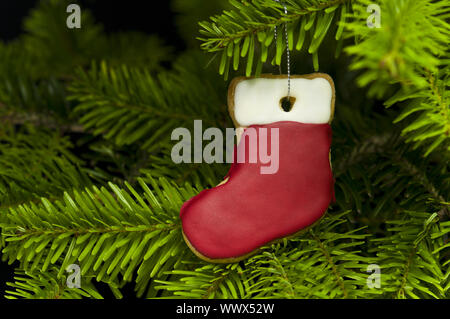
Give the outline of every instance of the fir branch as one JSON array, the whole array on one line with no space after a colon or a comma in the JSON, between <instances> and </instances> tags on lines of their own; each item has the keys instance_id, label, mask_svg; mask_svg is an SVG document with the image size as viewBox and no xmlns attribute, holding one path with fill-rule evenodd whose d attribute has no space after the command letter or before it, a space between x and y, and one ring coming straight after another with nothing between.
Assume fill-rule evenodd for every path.
<instances>
[{"instance_id":1,"label":"fir branch","mask_svg":"<svg viewBox=\"0 0 450 319\"><path fill-rule=\"evenodd\" d=\"M424 156L428 156L433 150L444 150L446 159L450 157L450 107L448 103L449 94L447 88L450 83L450 68L448 65L434 75L428 72L427 79L427 87L410 92L404 88L384 103L389 107L397 103L408 100L408 104L400 115L395 119L395 123L403 120L409 117L416 115L413 121L403 129L402 133L407 136L406 142L413 142L416 148L423 145L428 147L424 151ZM431 144L430 140L434 140Z\"/></svg>"},{"instance_id":2,"label":"fir branch","mask_svg":"<svg viewBox=\"0 0 450 319\"><path fill-rule=\"evenodd\" d=\"M32 200L36 200L40 197L56 197L62 195L64 191L74 188L80 188L91 185L90 177L82 170L83 162L70 152L71 144L67 138L63 138L57 134L36 129L31 126L22 127L20 131L16 131L13 127L7 125L0 128L0 143L2 147L0 151L0 211L13 206Z\"/></svg>"},{"instance_id":3,"label":"fir branch","mask_svg":"<svg viewBox=\"0 0 450 319\"><path fill-rule=\"evenodd\" d=\"M450 192L450 181L448 177L448 164L444 157L435 154L426 158L421 158L423 147L413 150L405 144L405 140L400 134L404 125L392 126L392 120L396 114L390 110L388 115L376 115L374 121L365 121L366 114L361 110L356 110L345 105L341 105L339 115L334 128L333 169L336 179L336 190L337 204L343 209L352 209L360 214L353 217L359 221L363 219L369 222L382 221L389 216L399 213L405 209L431 212L440 211L441 216L445 215L448 209L447 205L448 199L444 196Z\"/></svg>"},{"instance_id":4,"label":"fir branch","mask_svg":"<svg viewBox=\"0 0 450 319\"><path fill-rule=\"evenodd\" d=\"M269 51L274 48L275 52L272 60L272 64L280 65L282 55L286 48L281 36L274 41L274 29L285 24L289 24L288 33L290 51L294 48L299 51L304 47L306 34L310 35L311 41L309 45L308 52L313 55L315 69L318 70L318 62L317 51L331 25L343 22L351 0L340 0L324 1L320 0L308 1L290 1L286 3L288 14L284 14L283 6L278 2L271 0L256 0L241 3L237 1L229 0L234 9L225 11L220 15L211 17L211 22L201 22L202 48L210 52L222 51L219 73L224 74L226 79L232 64L234 70L238 69L240 58L247 56L246 75L259 74L263 63L267 61ZM342 28L332 28L336 34L336 40L341 40ZM339 11L339 19L334 19L335 13ZM255 70L253 61L258 62ZM259 57L253 57L258 51Z\"/></svg>"},{"instance_id":5,"label":"fir branch","mask_svg":"<svg viewBox=\"0 0 450 319\"><path fill-rule=\"evenodd\" d=\"M41 204L25 204L15 208L10 208L0 224L6 245L3 251L3 257L11 262L18 259L23 270L45 272L52 264L59 269L58 278L62 276L64 269L70 264L79 264L83 276L92 276L98 281L106 282L115 290L122 283L130 281L136 272L136 290L139 297L147 291L150 279L154 277L165 278L164 273L170 269L177 269L187 250L182 240L178 215L181 204L197 192L191 188L178 188L161 178L158 184L150 178L152 191L140 178L138 181L143 191L142 196L126 182L127 192L110 183L109 187L111 192L104 188L93 187L82 192L75 191L73 196L65 193L63 199L51 202L44 198Z\"/></svg>"},{"instance_id":6,"label":"fir branch","mask_svg":"<svg viewBox=\"0 0 450 319\"><path fill-rule=\"evenodd\" d=\"M149 164L144 168L139 171L144 175L150 175L156 177L165 177L173 181L179 185L184 185L186 182L199 188L213 187L217 185L222 179L226 175L229 165L222 163L213 163L206 165L199 163L181 163L177 164L173 162L170 155L172 145L164 142L159 153L155 155L151 155L149 159Z\"/></svg>"},{"instance_id":7,"label":"fir branch","mask_svg":"<svg viewBox=\"0 0 450 319\"><path fill-rule=\"evenodd\" d=\"M369 95L373 96L382 97L391 90L392 84L397 83L402 88L384 104L388 107L403 101L410 100L408 104L394 122L398 122L412 115L418 115L408 126L403 129L403 134L408 136L406 142L414 142L416 147L429 144L424 153L425 157L441 145L447 151L446 158L450 149L450 117L447 88L449 83L448 58L448 38L450 34L450 26L446 20L450 11L450 7L446 1L417 0L399 1L381 1L380 5L383 18L380 29L371 29L365 26L363 20L366 7L371 2L366 0L358 2L354 7L355 14L352 20L346 24L348 34L361 40L345 49L354 58L350 69L363 70L357 81L360 86L369 86Z\"/></svg>"},{"instance_id":8,"label":"fir branch","mask_svg":"<svg viewBox=\"0 0 450 319\"><path fill-rule=\"evenodd\" d=\"M10 124L14 126L22 126L30 124L36 127L41 127L47 129L59 130L60 133L84 133L84 128L79 124L61 123L54 118L45 116L41 113L34 113L29 112L22 114L12 113L8 115L0 116L0 121ZM0 109L2 106L0 104Z\"/></svg>"},{"instance_id":9,"label":"fir branch","mask_svg":"<svg viewBox=\"0 0 450 319\"><path fill-rule=\"evenodd\" d=\"M265 270L270 273L270 277L263 277L259 274L251 281L256 281L256 285L255 283L254 286L250 286L253 295L254 294L264 290L261 286L263 286L260 281L272 281L275 285L279 285L279 290L273 294L275 298L277 296L289 298L295 298L296 295L294 287L295 283L291 281L291 279L288 275L289 269L285 269L287 268L286 261L283 255L277 257L275 253L268 251L261 253L264 255L265 259L255 262L259 265L258 270L264 269L265 264L268 264L268 266ZM258 285L258 290L253 288ZM268 284L264 284L265 287Z\"/></svg>"},{"instance_id":10,"label":"fir branch","mask_svg":"<svg viewBox=\"0 0 450 319\"><path fill-rule=\"evenodd\" d=\"M396 162L398 163L398 167L402 170L406 172L412 178L417 181L417 183L424 187L424 188L432 197L436 203L440 203L445 206L446 199L443 196L438 189L440 189L440 187L433 184L431 180L427 177L427 172L421 169L411 162L406 157L396 153L393 157ZM441 214L446 211L448 215L448 207L447 210L444 206L442 211L440 211Z\"/></svg>"},{"instance_id":11,"label":"fir branch","mask_svg":"<svg viewBox=\"0 0 450 319\"><path fill-rule=\"evenodd\" d=\"M449 7L447 1L416 0L398 1L382 0L380 6L382 15L381 28L369 28L366 24L366 8L371 2L367 0L360 0L353 6L354 12L353 19L346 23L347 36L357 37L360 41L353 45L346 48L347 52L353 56L352 69L364 69L363 73L358 79L358 84L362 86L370 84L369 94L381 96L392 83L393 81L408 86L420 88L427 86L426 79L423 75L424 69L435 73L442 62L439 58L444 57L447 49L447 39L450 33L450 26L445 20L448 14ZM425 31L427 36L423 37Z\"/></svg>"},{"instance_id":12,"label":"fir branch","mask_svg":"<svg viewBox=\"0 0 450 319\"><path fill-rule=\"evenodd\" d=\"M193 270L175 270L167 272L170 276L171 280L155 280L156 285L155 289L163 290L172 294L169 298L188 298L211 299L236 299L245 297L245 292L248 287L246 283L247 278L246 273L239 264L218 265L208 264L204 264L199 267L194 264L187 263L186 265Z\"/></svg>"},{"instance_id":13,"label":"fir branch","mask_svg":"<svg viewBox=\"0 0 450 319\"><path fill-rule=\"evenodd\" d=\"M263 248L251 258L236 264L214 265L200 261L189 251L182 238L179 211L181 205L204 187L214 186L225 173L226 165L173 164L169 155L171 130L178 126L190 127L194 118L216 127L230 127L225 105L226 83L204 68L205 62L200 56L182 55L171 71L161 70L160 61L165 61L171 51L159 39L139 34L104 35L89 13L83 10L84 31L76 34L67 29L62 15L67 1L44 0L25 22L26 35L10 44L0 44L0 117L19 126L20 134L8 126L0 128L0 216L2 259L11 263L17 261L20 268L7 298L97 298L94 281L107 283L117 298L124 284L134 281L137 296L171 298L448 298L450 287L449 199L450 187L448 153L449 132L447 39L449 34L448 5L442 0L381 1L382 31L366 26L368 0L287 1L288 15L284 14L283 5L272 0L231 1L232 9L202 24L202 49L222 55L218 68L225 75L244 66L247 74L258 74L266 61L279 65L286 48L283 37L273 38L274 27L281 30L287 22L290 50L306 48L313 55L314 67L318 68L318 48L332 34L342 48L344 36L354 38L345 51L352 55L352 68L361 71L358 84L369 88L369 94L385 97L397 91L385 104L394 108L378 112L375 108L378 101L361 98L364 90L354 92L342 76L335 77L343 87L333 129L333 169L336 179L336 205L310 232ZM94 152L79 156L91 160L91 166L108 166L107 171L85 169L83 163L69 152L71 144L59 135L38 131L24 122L58 129L78 127L71 119L74 103L85 129L79 145ZM68 290L64 283L66 265L80 264L83 281L82 290ZM380 265L382 289L368 289L366 266L373 263ZM110 183L108 187L92 186L88 176L116 181L115 170L117 166L120 186ZM71 88L72 100L67 100L66 86ZM79 70L75 78L71 74L75 66ZM134 180L139 172L149 175Z\"/></svg>"},{"instance_id":14,"label":"fir branch","mask_svg":"<svg viewBox=\"0 0 450 319\"><path fill-rule=\"evenodd\" d=\"M368 235L361 233L362 228L348 231L339 228L345 221L345 217L350 212L346 212L325 217L321 222L305 235L271 247L272 251L267 247L265 251L249 259L246 263L246 267L251 275L250 279L251 283L247 294L253 298L350 298L372 295L380 292L367 290L363 272L364 265L374 260L361 256L359 249Z\"/></svg>"},{"instance_id":15,"label":"fir branch","mask_svg":"<svg viewBox=\"0 0 450 319\"><path fill-rule=\"evenodd\" d=\"M331 266L332 272L335 278L337 283L342 291L343 297L344 298L348 298L348 293L346 288L345 287L343 278L339 272L339 271L329 252L325 246L317 235L315 235L313 231L309 231L312 237L318 244L322 253L325 257L329 265Z\"/></svg>"},{"instance_id":16,"label":"fir branch","mask_svg":"<svg viewBox=\"0 0 450 319\"><path fill-rule=\"evenodd\" d=\"M66 128L73 124L70 116L74 105L66 97L66 86L73 78L73 72L78 67L87 68L92 61L105 60L111 65L117 65L128 64L135 67L144 67L150 71L161 70L161 63L171 58L172 49L168 47L157 37L134 32L105 35L102 31L102 26L95 23L89 10L83 9L81 13L81 19L84 26L80 29L69 29L66 25L66 8L71 2L67 0L42 0L24 21L25 34L8 44L0 43L0 115L17 115L21 117L26 116L30 113L36 114L41 118L51 118L49 122Z\"/></svg>"},{"instance_id":17,"label":"fir branch","mask_svg":"<svg viewBox=\"0 0 450 319\"><path fill-rule=\"evenodd\" d=\"M284 23L291 23L297 21L300 17L311 14L311 12L324 10L341 4L349 0L334 0L330 1L314 1L306 6L301 4L291 4L287 6L289 14L285 15L281 15L282 6L278 3L265 1L255 1L243 3L243 4L236 1L229 1L235 7L235 11L228 11L220 15L210 18L213 22L209 24L205 23L199 24L205 29L200 31L207 35L218 34L216 38L212 37L208 39L200 39L206 42L202 46L210 50L226 47L231 42L237 39L246 37L252 34L256 34L259 32L273 29L273 27L278 26ZM280 15L279 17L272 17L261 11L269 8L275 11L273 13ZM257 22L250 19L257 17L266 19L271 24L266 24L260 21ZM238 25L244 21L244 25ZM238 32L235 28L240 27ZM236 23L232 25L233 19ZM242 16L237 15L238 11ZM234 17L230 21L230 17ZM215 29L213 33L211 29ZM219 28L217 30L214 26Z\"/></svg>"},{"instance_id":18,"label":"fir branch","mask_svg":"<svg viewBox=\"0 0 450 319\"><path fill-rule=\"evenodd\" d=\"M127 67L144 67L149 70L155 71L159 71L163 70L162 63L168 62L174 60L173 48L166 45L162 39L155 35L148 35L144 33L136 32L120 32L105 36L96 40L100 42L101 47L99 50L103 54L96 57L96 61L100 59L107 61L110 66L114 66L127 65Z\"/></svg>"},{"instance_id":19,"label":"fir branch","mask_svg":"<svg viewBox=\"0 0 450 319\"><path fill-rule=\"evenodd\" d=\"M207 79L212 76L202 70L202 60L193 55L185 55L174 67L174 71L162 72L156 78L146 71L138 69L130 69L124 66L117 68L109 68L106 63L102 63L99 67L94 63L91 70L87 72L80 69L75 80L70 87L72 94L71 99L80 101L76 111L81 117L80 122L88 129L93 129L94 135L102 134L106 139L111 139L118 145L140 143L143 149L154 150L159 146L160 141L167 141L173 129L180 126L191 128L195 119L200 119L212 126L219 126L224 115L224 109L216 107L220 105L224 105L225 87L223 83L215 84L214 79Z\"/></svg>"},{"instance_id":20,"label":"fir branch","mask_svg":"<svg viewBox=\"0 0 450 319\"><path fill-rule=\"evenodd\" d=\"M374 239L378 244L374 249L377 254L381 268L384 292L398 298L410 297L415 298L445 298L448 284L448 277L445 273L445 267L448 267L448 260L444 259L444 250L447 246L442 238L450 231L445 228L448 222L440 222L436 214L412 212L405 212L404 218L387 222L391 235L384 238Z\"/></svg>"},{"instance_id":21,"label":"fir branch","mask_svg":"<svg viewBox=\"0 0 450 319\"><path fill-rule=\"evenodd\" d=\"M83 27L79 29L69 29L66 24L66 8L71 2L67 0L60 1L58 0L45 0L39 2L39 5L31 11L30 15L24 20L23 25L26 33L23 37L24 48L26 53L30 54L37 65L33 69L38 71L40 77L47 77L51 75L62 76L72 74L75 66L86 64L101 53L98 43L102 36L102 27L94 22L92 14L87 10L81 10L81 18L83 23Z\"/></svg>"},{"instance_id":22,"label":"fir branch","mask_svg":"<svg viewBox=\"0 0 450 319\"><path fill-rule=\"evenodd\" d=\"M199 44L197 39L194 37L198 32L198 22L206 19L211 15L219 13L223 10L232 8L228 1L216 0L209 1L197 0L192 0L188 1L182 0L175 0L171 2L171 7L173 12L176 13L175 18L177 30L188 47L197 48Z\"/></svg>"},{"instance_id":23,"label":"fir branch","mask_svg":"<svg viewBox=\"0 0 450 319\"><path fill-rule=\"evenodd\" d=\"M193 264L190 270L176 270L168 272L171 280L158 280L156 288L172 294L176 297L194 298L334 298L346 295L344 291L353 296L365 296L372 293L362 289L365 285L364 274L357 271L371 259L359 255L359 249L367 235L361 234L359 228L348 232L334 232L344 221L344 215L349 212L325 218L315 229L317 233L317 238L306 235L267 247L263 247L261 252L245 261L244 264L215 265L209 264L199 267ZM334 262L334 266L330 264L330 260ZM339 280L334 277L337 273Z\"/></svg>"},{"instance_id":24,"label":"fir branch","mask_svg":"<svg viewBox=\"0 0 450 319\"><path fill-rule=\"evenodd\" d=\"M14 282L8 282L7 285L16 290L7 290L6 293L5 298L10 299L16 299L20 298L27 299L77 299L88 298L103 299L91 282L84 280L81 284L81 288L68 288L65 281L66 277L60 278L56 278L57 270L54 268L44 273L31 274L19 269L15 270Z\"/></svg>"}]
</instances>

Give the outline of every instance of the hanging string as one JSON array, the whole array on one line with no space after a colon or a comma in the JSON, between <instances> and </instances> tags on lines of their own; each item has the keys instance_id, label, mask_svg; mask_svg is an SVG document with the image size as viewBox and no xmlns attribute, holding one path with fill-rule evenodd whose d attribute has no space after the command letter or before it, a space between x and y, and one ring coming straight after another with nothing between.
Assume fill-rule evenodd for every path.
<instances>
[{"instance_id":1,"label":"hanging string","mask_svg":"<svg viewBox=\"0 0 450 319\"><path fill-rule=\"evenodd\" d=\"M286 21L284 25L285 27L285 36L287 55L287 69L288 83L288 87L287 96L289 100L290 94L290 52L289 47L288 30L288 26ZM288 13L286 5L278 0L273 0L283 5L285 15L289 14ZM277 26L275 26L274 30L274 34L275 46L277 43ZM279 67L280 73L281 75L281 64Z\"/></svg>"}]
</instances>

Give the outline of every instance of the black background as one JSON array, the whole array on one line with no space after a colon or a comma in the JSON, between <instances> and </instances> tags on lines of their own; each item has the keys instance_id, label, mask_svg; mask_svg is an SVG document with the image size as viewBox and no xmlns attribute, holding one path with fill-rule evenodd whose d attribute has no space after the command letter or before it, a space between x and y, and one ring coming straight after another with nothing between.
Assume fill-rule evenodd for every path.
<instances>
[{"instance_id":1,"label":"black background","mask_svg":"<svg viewBox=\"0 0 450 319\"><path fill-rule=\"evenodd\" d=\"M89 9L93 14L97 22L103 25L106 32L109 33L120 31L139 31L151 34L156 34L166 41L167 44L179 50L183 50L185 46L178 34L175 25L175 14L171 9L171 1L153 1L131 0L122 1L100 0L96 1L92 0L78 0L72 2L80 4L81 10L84 8ZM18 36L22 31L21 25L23 19L38 2L38 0L0 0L0 38L4 41L8 41Z\"/></svg>"}]
</instances>

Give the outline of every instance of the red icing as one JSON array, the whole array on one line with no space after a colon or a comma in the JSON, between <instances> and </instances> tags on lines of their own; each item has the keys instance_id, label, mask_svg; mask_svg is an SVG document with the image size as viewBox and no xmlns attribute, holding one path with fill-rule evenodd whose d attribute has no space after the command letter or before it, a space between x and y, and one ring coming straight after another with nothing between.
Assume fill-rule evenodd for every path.
<instances>
[{"instance_id":1,"label":"red icing","mask_svg":"<svg viewBox=\"0 0 450 319\"><path fill-rule=\"evenodd\" d=\"M222 259L242 256L275 239L288 236L314 223L324 214L334 196L333 178L329 161L329 153L331 142L331 128L329 124L309 124L285 121L264 125L253 125L259 135L259 128L268 128L267 138L270 155L270 128L279 128L279 170L274 174L260 174L260 166L267 167L268 163L261 163L258 156L257 163L248 163L248 156L245 163L233 163L228 174L229 178L227 183L201 192L182 205L180 216L184 233L194 248L203 255L212 259ZM243 146L248 154L248 143L240 143L237 149L243 151Z\"/></svg>"}]
</instances>

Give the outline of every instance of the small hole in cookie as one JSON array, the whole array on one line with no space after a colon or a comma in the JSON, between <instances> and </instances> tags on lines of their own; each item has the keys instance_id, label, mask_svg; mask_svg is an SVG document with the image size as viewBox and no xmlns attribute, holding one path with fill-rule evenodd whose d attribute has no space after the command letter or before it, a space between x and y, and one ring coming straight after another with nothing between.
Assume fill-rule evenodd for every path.
<instances>
[{"instance_id":1,"label":"small hole in cookie","mask_svg":"<svg viewBox=\"0 0 450 319\"><path fill-rule=\"evenodd\" d=\"M291 111L296 100L296 98L291 96L287 97L287 96L280 99L280 106L285 112L289 112Z\"/></svg>"}]
</instances>

